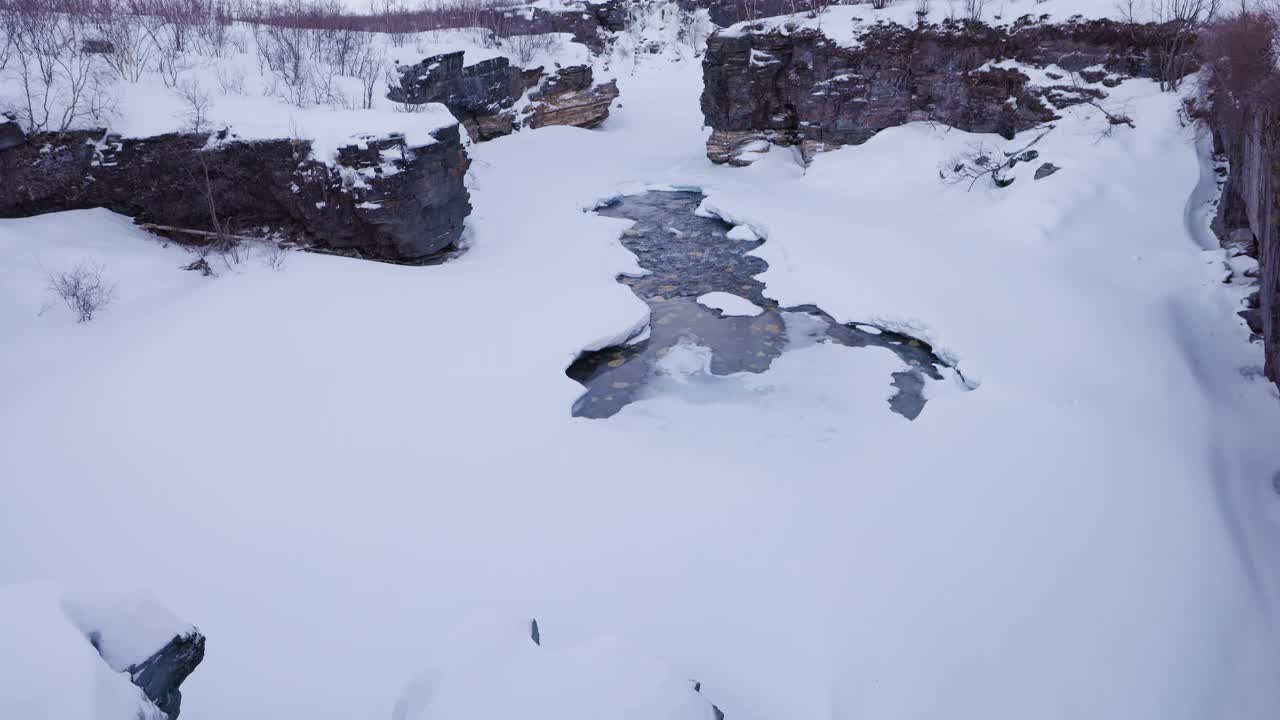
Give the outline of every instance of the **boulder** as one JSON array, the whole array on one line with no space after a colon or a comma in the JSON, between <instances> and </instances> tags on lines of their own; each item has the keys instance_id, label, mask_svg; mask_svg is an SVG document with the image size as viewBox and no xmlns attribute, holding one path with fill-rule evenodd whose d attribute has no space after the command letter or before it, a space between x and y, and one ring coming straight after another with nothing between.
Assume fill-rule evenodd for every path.
<instances>
[{"instance_id":1,"label":"boulder","mask_svg":"<svg viewBox=\"0 0 1280 720\"><path fill-rule=\"evenodd\" d=\"M596 127L608 117L612 103L619 95L616 79L596 86L593 82L593 75L590 66L581 65L563 68L545 80L530 96L533 102L524 121L525 125L535 128L551 125L567 125L586 128Z\"/></svg>"},{"instance_id":2,"label":"boulder","mask_svg":"<svg viewBox=\"0 0 1280 720\"><path fill-rule=\"evenodd\" d=\"M390 88L388 96L392 101L415 105L436 102L444 104L462 124L474 141L483 141L506 135L521 126L536 128L551 125L569 125L588 128L597 126L607 118L611 104L619 96L616 81L594 85L592 70L588 65L569 66L547 76L541 69L524 70L512 66L506 57L495 58L464 67L462 51L429 57L414 65L398 67L399 83ZM530 105L522 117L517 117L513 106L531 88Z\"/></svg>"},{"instance_id":3,"label":"boulder","mask_svg":"<svg viewBox=\"0 0 1280 720\"><path fill-rule=\"evenodd\" d=\"M1061 168L1050 162L1044 162L1036 170L1033 176L1034 180L1042 179L1056 173Z\"/></svg>"}]
</instances>

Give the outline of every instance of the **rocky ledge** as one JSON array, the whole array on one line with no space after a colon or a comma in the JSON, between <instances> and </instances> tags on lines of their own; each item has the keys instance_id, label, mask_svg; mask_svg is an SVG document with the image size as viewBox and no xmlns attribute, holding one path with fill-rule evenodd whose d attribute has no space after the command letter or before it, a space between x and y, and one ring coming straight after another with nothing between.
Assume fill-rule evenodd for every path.
<instances>
[{"instance_id":1,"label":"rocky ledge","mask_svg":"<svg viewBox=\"0 0 1280 720\"><path fill-rule=\"evenodd\" d=\"M203 660L205 649L205 636L195 629L187 633L173 637L166 645L142 662L128 668L131 680L171 720L176 720L179 716L182 696L179 687Z\"/></svg>"},{"instance_id":2,"label":"rocky ledge","mask_svg":"<svg viewBox=\"0 0 1280 720\"><path fill-rule=\"evenodd\" d=\"M752 152L770 144L799 145L806 156L833 146L862 143L881 130L914 121L932 120L968 131L998 133L1007 137L1056 117L1053 110L1083 99L1076 84L1064 76L1061 86L1035 87L1024 72L991 67L990 62L1010 60L1038 67L1055 65L1088 81L1114 83L1133 76L1158 78L1170 68L1188 73L1194 62L1168 63L1163 55L1169 30L1162 26L1088 19L1052 24L1028 16L1005 27L992 27L979 22L951 21L907 27L891 23L870 24L854 46L841 46L818 31L803 28L791 31L747 25L711 35L704 58L704 89L701 102L706 123L713 131L707 142L708 157L718 163L749 164Z\"/></svg>"},{"instance_id":3,"label":"rocky ledge","mask_svg":"<svg viewBox=\"0 0 1280 720\"><path fill-rule=\"evenodd\" d=\"M501 56L464 67L464 52L455 52L426 58L417 64L398 67L400 85L390 87L388 98L411 107L436 102L444 104L464 126L473 140L482 141L509 134L519 127L536 128L551 125L567 125L588 128L597 126L608 117L611 104L619 95L616 81L595 84L591 67L584 65L565 67L548 74L541 68L523 70L511 66L507 58ZM521 103L527 92L529 103Z\"/></svg>"},{"instance_id":4,"label":"rocky ledge","mask_svg":"<svg viewBox=\"0 0 1280 720\"><path fill-rule=\"evenodd\" d=\"M457 243L470 208L464 177L468 164L456 124L436 131L430 144L410 147L401 136L374 138L340 149L335 163L315 159L309 141L289 139L241 141L225 134L169 134L144 138L123 138L98 130L36 135L0 144L0 217L20 217L65 210L103 207L154 225L257 236L278 232L307 245L381 259L409 261L427 258Z\"/></svg>"}]
</instances>

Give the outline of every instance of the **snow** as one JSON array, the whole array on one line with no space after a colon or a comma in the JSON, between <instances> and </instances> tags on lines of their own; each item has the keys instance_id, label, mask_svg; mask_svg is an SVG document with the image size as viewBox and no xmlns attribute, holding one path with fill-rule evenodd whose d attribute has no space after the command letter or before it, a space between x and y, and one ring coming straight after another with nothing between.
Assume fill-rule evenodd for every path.
<instances>
[{"instance_id":1,"label":"snow","mask_svg":"<svg viewBox=\"0 0 1280 720\"><path fill-rule=\"evenodd\" d=\"M192 259L102 210L0 221L0 381L0 456L6 458L0 548L0 583L43 577L68 587L147 589L210 637L210 656L184 685L183 719L380 716L402 705L414 718L483 703L597 718L609 695L662 717L685 717L695 706L679 681L695 678L729 718L1266 719L1280 702L1276 598L1280 500L1272 489L1280 406L1237 312L1247 289L1222 282L1224 254L1196 242L1206 223L1205 140L1178 122L1178 99L1136 79L1115 90L1138 126L1098 137L1103 120L1088 106L1071 109L1036 149L1064 170L1041 182L1022 164L1009 188L943 186L936 167L971 143L1014 148L1022 142L913 125L883 132L865 144L819 155L806 171L789 150L770 150L748 168L712 167L705 157L700 65L673 52L634 63L611 58L624 103L599 130L549 127L471 146L469 250L439 267L405 267L296 252L278 273L255 253L211 279L177 269ZM811 342L783 354L765 374L708 375L706 349L687 343L670 352L647 396L606 421L569 417L582 388L563 373L578 351L627 339L648 325L648 308L615 278L642 271L618 239L629 223L588 213L603 197L690 185L708 193L701 210L761 235L766 294L784 305L815 303L840 321L910 330L955 361L975 390L954 378L927 385L928 405L914 422L889 412L890 375L904 366L890 351ZM95 261L117 288L117 301L84 326L49 300L45 273ZM529 648L517 621L495 646L467 620L479 608L544 625L544 648ZM404 694L407 677L440 671L440 693ZM62 660L30 671L47 683Z\"/></svg>"},{"instance_id":2,"label":"snow","mask_svg":"<svg viewBox=\"0 0 1280 720\"><path fill-rule=\"evenodd\" d=\"M544 635L540 647L530 639L528 619L496 617L477 612L423 648L424 667L403 691L392 713L393 720L412 720L517 717L533 720L593 720L604 717L633 718L669 718L673 720L713 720L711 705L693 690L692 682L677 675L658 660L628 652L623 643L609 637L595 638L573 646L557 647Z\"/></svg>"},{"instance_id":3,"label":"snow","mask_svg":"<svg viewBox=\"0 0 1280 720\"><path fill-rule=\"evenodd\" d=\"M11 718L56 718L60 720L163 720L164 716L130 681L128 675L114 671L102 660L89 642L61 611L58 591L48 584L28 583L13 585L0 585L0 684L0 716Z\"/></svg>"},{"instance_id":4,"label":"snow","mask_svg":"<svg viewBox=\"0 0 1280 720\"><path fill-rule=\"evenodd\" d=\"M174 615L151 594L134 592L108 594L82 593L65 595L62 602L63 610L86 637L97 637L99 655L113 669L120 673L148 659L175 637L190 634L195 629Z\"/></svg>"},{"instance_id":5,"label":"snow","mask_svg":"<svg viewBox=\"0 0 1280 720\"><path fill-rule=\"evenodd\" d=\"M762 308L739 296L724 292L711 292L698 297L696 301L707 307L721 311L722 316L756 316L763 312Z\"/></svg>"}]
</instances>

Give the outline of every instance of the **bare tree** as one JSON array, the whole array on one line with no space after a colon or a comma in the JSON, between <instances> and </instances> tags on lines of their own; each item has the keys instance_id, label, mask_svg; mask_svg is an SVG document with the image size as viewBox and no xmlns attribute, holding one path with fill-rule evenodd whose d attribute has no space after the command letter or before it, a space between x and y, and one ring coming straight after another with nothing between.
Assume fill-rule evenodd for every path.
<instances>
[{"instance_id":1,"label":"bare tree","mask_svg":"<svg viewBox=\"0 0 1280 720\"><path fill-rule=\"evenodd\" d=\"M548 33L544 34L530 34L516 35L506 38L504 42L505 48L518 63L523 66L530 63L541 54L548 53L553 53L559 48L560 42L559 37L554 34Z\"/></svg>"},{"instance_id":2,"label":"bare tree","mask_svg":"<svg viewBox=\"0 0 1280 720\"><path fill-rule=\"evenodd\" d=\"M372 109L379 79L383 77L383 71L385 63L385 57L369 45L362 53L357 63L355 74L361 81L362 85L361 105L362 109Z\"/></svg>"},{"instance_id":3,"label":"bare tree","mask_svg":"<svg viewBox=\"0 0 1280 720\"><path fill-rule=\"evenodd\" d=\"M1194 69L1193 48L1200 31L1216 17L1219 7L1219 0L1153 0L1152 19L1166 34L1159 51L1159 82L1162 90L1176 91L1180 88L1183 78Z\"/></svg>"},{"instance_id":4,"label":"bare tree","mask_svg":"<svg viewBox=\"0 0 1280 720\"><path fill-rule=\"evenodd\" d=\"M209 126L209 114L212 104L210 94L204 90L196 79L177 82L174 91L183 104L182 118L185 130L196 133L206 132Z\"/></svg>"},{"instance_id":5,"label":"bare tree","mask_svg":"<svg viewBox=\"0 0 1280 720\"><path fill-rule=\"evenodd\" d=\"M48 286L76 316L79 323L86 323L91 321L96 313L108 306L114 300L115 290L114 284L106 282L102 276L102 265L86 262L77 265L70 271L55 273L47 273Z\"/></svg>"},{"instance_id":6,"label":"bare tree","mask_svg":"<svg viewBox=\"0 0 1280 720\"><path fill-rule=\"evenodd\" d=\"M15 65L10 71L20 90L17 110L21 121L29 131L65 131L78 122L89 119L99 123L111 109L106 72L99 54L82 52L81 46L85 38L83 22L71 21L50 4L41 0L7 0L0 8L8 42L12 43L11 62Z\"/></svg>"}]
</instances>

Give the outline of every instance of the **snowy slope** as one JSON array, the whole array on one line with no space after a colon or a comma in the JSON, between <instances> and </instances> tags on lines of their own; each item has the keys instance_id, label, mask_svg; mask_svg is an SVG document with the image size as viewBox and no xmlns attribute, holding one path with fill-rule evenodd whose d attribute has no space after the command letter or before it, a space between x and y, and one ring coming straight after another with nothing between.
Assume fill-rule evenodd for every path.
<instances>
[{"instance_id":1,"label":"snowy slope","mask_svg":"<svg viewBox=\"0 0 1280 720\"><path fill-rule=\"evenodd\" d=\"M0 554L0 582L36 577L98 588L149 588L210 637L209 658L184 686L183 718L384 717L475 608L542 621L548 660L485 661L450 680L464 707L485 688L524 688L547 667L543 690L575 678L643 683L694 678L729 718L1269 719L1280 698L1274 610L1278 516L1271 431L1280 419L1275 389L1258 376L1261 354L1234 313L1244 290L1223 283L1223 253L1199 247L1202 145L1177 119L1177 99L1140 80L1121 85L1138 129L1097 139L1098 118L1071 112L1037 148L1063 171L999 191L939 184L936 167L970 142L1006 143L918 125L883 132L866 144L822 155L805 171L784 148L743 170L708 165L698 104L700 66L663 56L632 66L617 62L623 104L598 132L554 126L472 146L470 250L444 266L413 268L294 253L277 273L258 255L209 279L177 270L191 258L99 210L0 222L0 333L21 340L0 350L0 455L6 458L6 502L0 503L0 545L28 551ZM657 394L602 422L569 417L581 387L562 373L578 351L623 340L646 323L647 309L614 275L640 269L616 240L627 224L583 211L601 199L654 186L701 186L709 209L762 234L768 294L787 304L815 302L839 318L908 327L947 351L977 389L942 386L913 423L887 411L892 353L819 344L785 353L767 374L708 378L692 347L671 362ZM86 326L49 302L44 273L95 260L117 287L117 302ZM608 657L661 659L610 665Z\"/></svg>"},{"instance_id":2,"label":"snowy slope","mask_svg":"<svg viewBox=\"0 0 1280 720\"><path fill-rule=\"evenodd\" d=\"M62 610L60 593L46 584L30 583L0 586L0 685L0 716L16 718L57 718L61 720L163 720L164 716L120 670L109 666Z\"/></svg>"}]
</instances>

